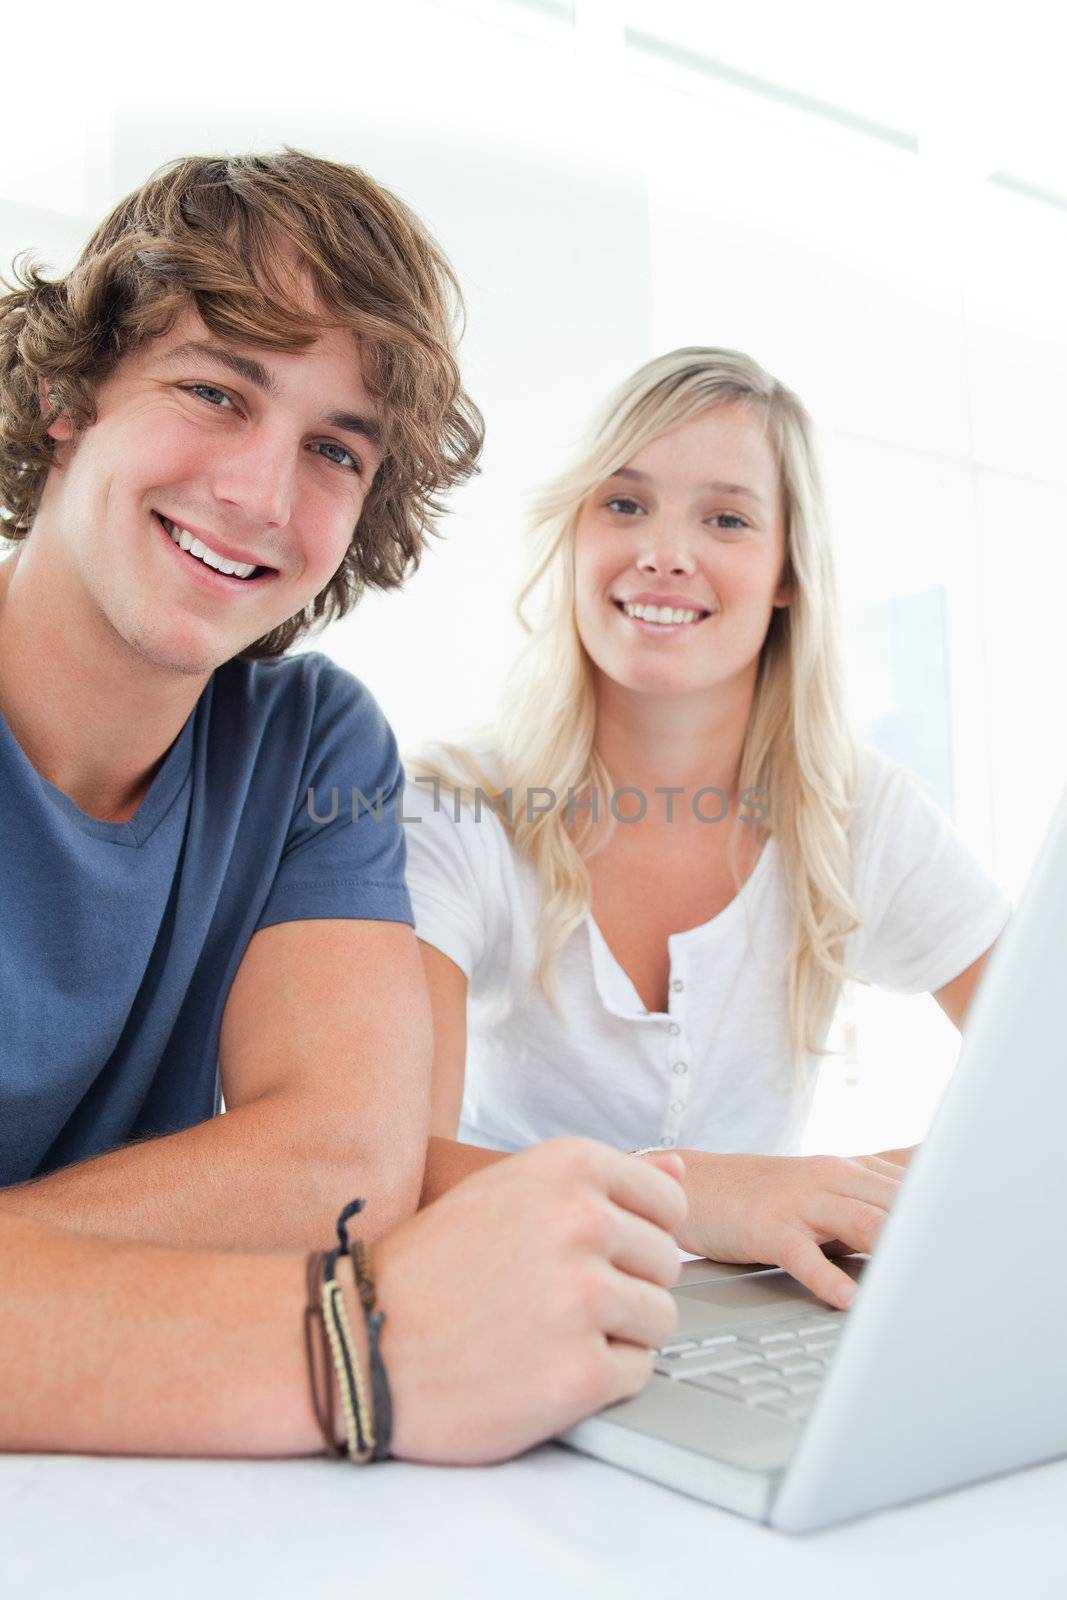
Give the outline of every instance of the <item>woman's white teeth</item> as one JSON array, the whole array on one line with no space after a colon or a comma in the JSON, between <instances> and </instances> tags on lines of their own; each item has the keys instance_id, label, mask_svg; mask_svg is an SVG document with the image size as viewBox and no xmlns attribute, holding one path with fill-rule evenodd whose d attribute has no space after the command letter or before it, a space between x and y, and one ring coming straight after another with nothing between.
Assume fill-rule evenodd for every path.
<instances>
[{"instance_id":1,"label":"woman's white teeth","mask_svg":"<svg viewBox=\"0 0 1067 1600\"><path fill-rule=\"evenodd\" d=\"M663 624L691 623L700 619L703 612L639 604L624 603L622 608L627 615L645 621Z\"/></svg>"},{"instance_id":2,"label":"woman's white teeth","mask_svg":"<svg viewBox=\"0 0 1067 1600\"><path fill-rule=\"evenodd\" d=\"M233 575L243 579L252 575L256 570L256 565L231 562L219 557L188 531L170 522L166 518L161 518L165 529L175 544L207 565L227 575Z\"/></svg>"}]
</instances>

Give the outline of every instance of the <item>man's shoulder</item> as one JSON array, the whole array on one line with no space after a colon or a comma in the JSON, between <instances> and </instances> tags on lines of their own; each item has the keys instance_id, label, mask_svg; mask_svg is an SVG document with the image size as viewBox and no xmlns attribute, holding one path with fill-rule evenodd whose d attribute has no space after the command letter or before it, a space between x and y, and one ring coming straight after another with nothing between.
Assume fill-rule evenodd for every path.
<instances>
[{"instance_id":1,"label":"man's shoulder","mask_svg":"<svg viewBox=\"0 0 1067 1600\"><path fill-rule=\"evenodd\" d=\"M239 712L244 727L254 729L281 722L290 728L301 723L321 736L333 728L342 727L362 741L389 735L389 727L377 701L366 685L326 655L309 651L290 656L257 660L239 657L224 664L215 672L212 714L228 718Z\"/></svg>"},{"instance_id":2,"label":"man's shoulder","mask_svg":"<svg viewBox=\"0 0 1067 1600\"><path fill-rule=\"evenodd\" d=\"M299 782L302 788L327 783L366 789L367 784L392 788L399 779L399 758L392 730L372 693L361 681L322 653L305 652L269 660L234 659L216 670L205 718L209 768L219 764L232 774L236 768L280 784Z\"/></svg>"},{"instance_id":3,"label":"man's shoulder","mask_svg":"<svg viewBox=\"0 0 1067 1600\"><path fill-rule=\"evenodd\" d=\"M373 697L363 683L323 653L309 651L261 660L238 656L217 668L213 676L215 697L221 700L242 700L250 707L260 708L268 716L277 709L295 703L319 704L330 701L374 704Z\"/></svg>"}]
</instances>

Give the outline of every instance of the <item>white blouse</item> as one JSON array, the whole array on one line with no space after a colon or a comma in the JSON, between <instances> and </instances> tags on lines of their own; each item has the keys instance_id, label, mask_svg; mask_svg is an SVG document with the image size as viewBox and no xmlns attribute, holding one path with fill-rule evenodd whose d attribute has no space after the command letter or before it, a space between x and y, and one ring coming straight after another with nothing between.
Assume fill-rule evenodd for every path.
<instances>
[{"instance_id":1,"label":"white blouse","mask_svg":"<svg viewBox=\"0 0 1067 1600\"><path fill-rule=\"evenodd\" d=\"M493 811L462 806L457 822L451 794L409 781L404 792L407 875L417 936L453 959L469 979L467 1067L459 1137L466 1142L511 1151L559 1134L585 1134L625 1149L656 1145L784 1155L797 1152L816 1078L817 1058L790 1059L786 970L790 941L789 908L777 844L769 838L741 892L709 923L671 936L668 1011L648 1013L590 914L565 944L557 963L558 1015L533 981L540 900L535 868L517 852ZM995 941L1010 914L1008 900L970 856L947 819L906 773L872 749L861 752L861 793L852 828L857 867L854 889L862 925L846 944L846 965L857 979L907 993L936 990L956 977Z\"/></svg>"}]
</instances>

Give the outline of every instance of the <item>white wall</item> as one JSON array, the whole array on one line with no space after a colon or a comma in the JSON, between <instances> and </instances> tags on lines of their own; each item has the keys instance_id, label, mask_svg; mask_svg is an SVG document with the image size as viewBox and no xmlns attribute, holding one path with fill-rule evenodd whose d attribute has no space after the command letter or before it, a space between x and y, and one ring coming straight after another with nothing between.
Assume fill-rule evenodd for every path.
<instances>
[{"instance_id":1,"label":"white wall","mask_svg":"<svg viewBox=\"0 0 1067 1600\"><path fill-rule=\"evenodd\" d=\"M897 754L902 748L955 813L966 839L1013 894L1022 884L1067 771L1062 725L1061 605L1067 588L1067 460L1063 446L1067 359L1067 209L944 173L907 146L800 108L750 85L622 49L621 8L577 6L597 26L575 33L563 7L485 4L357 6L294 30L283 13L207 7L199 0L182 10L187 27L154 37L144 13L116 5L76 37L80 57L49 102L41 136L0 157L0 250L34 244L60 262L93 216L177 152L297 145L365 166L423 214L456 264L468 297L467 382L489 419L483 475L456 498L441 541L403 595L371 598L319 643L373 687L406 744L486 717L517 638L511 615L526 494L555 469L605 389L649 355L681 343L726 343L749 349L804 396L823 431L849 623L857 720ZM841 1149L920 1136L954 1056L954 1036L931 1003L863 994L850 1002L859 1045L827 1070L811 1138ZM912 51L897 22L895 102L870 92L872 115L890 119ZM788 74L792 52L768 47L768 76ZM12 88L39 116L33 83Z\"/></svg>"}]
</instances>

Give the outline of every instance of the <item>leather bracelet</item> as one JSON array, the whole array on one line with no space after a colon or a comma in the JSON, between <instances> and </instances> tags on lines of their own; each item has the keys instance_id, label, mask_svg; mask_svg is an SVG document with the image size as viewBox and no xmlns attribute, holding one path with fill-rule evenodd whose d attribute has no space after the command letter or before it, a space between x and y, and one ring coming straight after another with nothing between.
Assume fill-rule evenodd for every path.
<instances>
[{"instance_id":1,"label":"leather bracelet","mask_svg":"<svg viewBox=\"0 0 1067 1600\"><path fill-rule=\"evenodd\" d=\"M391 1396L380 1348L380 1334L385 1314L375 1306L375 1290L370 1248L361 1240L354 1240L349 1250L352 1261L357 1291L364 1316L368 1335L370 1379L373 1399L376 1439L372 1456L375 1461L388 1459L393 1420Z\"/></svg>"},{"instance_id":2,"label":"leather bracelet","mask_svg":"<svg viewBox=\"0 0 1067 1600\"><path fill-rule=\"evenodd\" d=\"M323 1438L327 1455L337 1459L344 1454L336 1439L332 1361L326 1336L321 1303L321 1271L324 1251L309 1253L306 1265L307 1299L304 1312L304 1338L308 1367L312 1408Z\"/></svg>"},{"instance_id":3,"label":"leather bracelet","mask_svg":"<svg viewBox=\"0 0 1067 1600\"><path fill-rule=\"evenodd\" d=\"M312 1252L307 1263L308 1297L304 1322L313 1407L329 1455L335 1458L345 1455L354 1465L370 1461L376 1441L373 1412L335 1267L341 1250L335 1249L328 1252ZM344 1451L338 1446L335 1431L333 1378L340 1396L346 1444ZM314 1355L317 1332L321 1359L317 1367Z\"/></svg>"},{"instance_id":4,"label":"leather bracelet","mask_svg":"<svg viewBox=\"0 0 1067 1600\"><path fill-rule=\"evenodd\" d=\"M348 1253L352 1262L357 1292L364 1317L368 1338L370 1383L373 1403L374 1433L371 1460L382 1461L389 1457L393 1423L393 1409L387 1375L380 1347L380 1336L385 1314L375 1305L376 1291L370 1247L360 1239L348 1240L347 1221L363 1209L364 1202L356 1199L339 1216L337 1228L342 1250Z\"/></svg>"}]
</instances>

